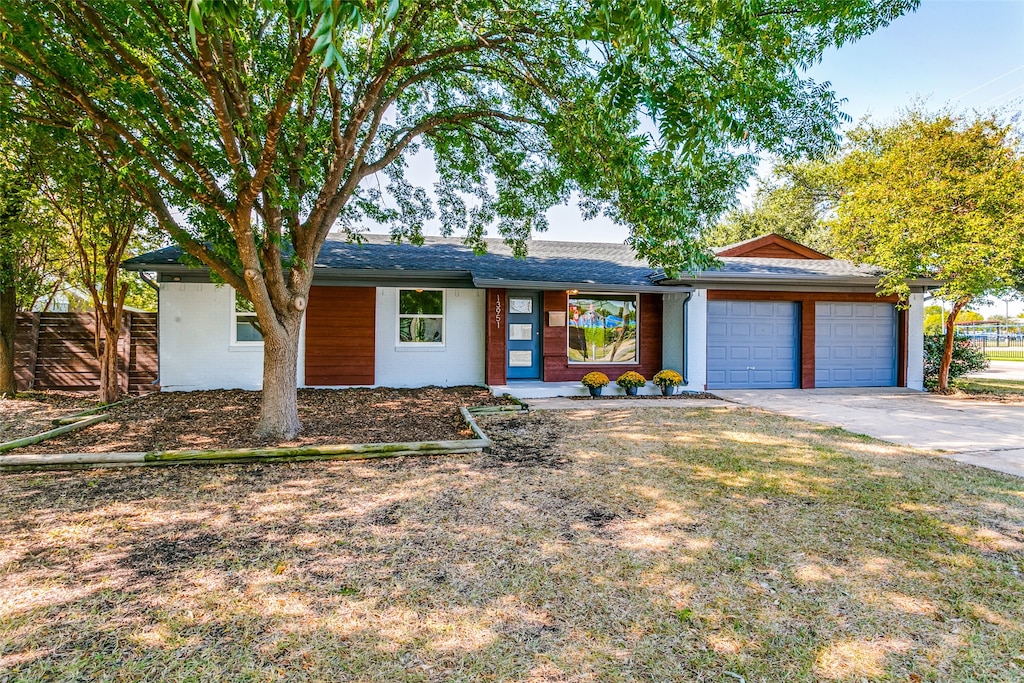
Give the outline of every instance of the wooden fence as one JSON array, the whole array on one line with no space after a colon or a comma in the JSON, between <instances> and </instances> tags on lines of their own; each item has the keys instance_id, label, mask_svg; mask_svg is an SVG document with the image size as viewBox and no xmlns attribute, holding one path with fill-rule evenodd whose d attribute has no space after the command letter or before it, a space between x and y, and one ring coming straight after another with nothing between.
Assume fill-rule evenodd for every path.
<instances>
[{"instance_id":1,"label":"wooden fence","mask_svg":"<svg viewBox=\"0 0 1024 683\"><path fill-rule=\"evenodd\" d=\"M19 391L34 390L96 391L99 387L100 365L94 353L96 321L91 313L19 313L16 341L16 373ZM158 354L157 313L124 313L125 320L118 344L120 362L118 370L122 390L135 394L158 390Z\"/></svg>"}]
</instances>

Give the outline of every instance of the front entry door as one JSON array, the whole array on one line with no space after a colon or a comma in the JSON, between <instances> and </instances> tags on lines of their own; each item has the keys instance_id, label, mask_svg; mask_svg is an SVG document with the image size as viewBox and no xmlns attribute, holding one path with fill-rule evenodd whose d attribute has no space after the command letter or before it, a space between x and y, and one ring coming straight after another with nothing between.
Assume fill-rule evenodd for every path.
<instances>
[{"instance_id":1,"label":"front entry door","mask_svg":"<svg viewBox=\"0 0 1024 683\"><path fill-rule=\"evenodd\" d=\"M535 292L518 292L510 291L508 295L508 308L507 375L508 379L525 380L541 380L541 315L540 296Z\"/></svg>"}]
</instances>

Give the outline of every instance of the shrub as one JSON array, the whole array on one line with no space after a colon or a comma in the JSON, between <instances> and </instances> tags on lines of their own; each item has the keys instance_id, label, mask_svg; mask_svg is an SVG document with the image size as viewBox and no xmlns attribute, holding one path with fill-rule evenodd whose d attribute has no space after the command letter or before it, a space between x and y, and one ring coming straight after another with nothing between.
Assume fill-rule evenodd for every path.
<instances>
[{"instance_id":1,"label":"shrub","mask_svg":"<svg viewBox=\"0 0 1024 683\"><path fill-rule=\"evenodd\" d=\"M653 378L653 383L659 387L674 386L679 386L683 381L682 376L677 371L666 369L658 372Z\"/></svg>"},{"instance_id":2,"label":"shrub","mask_svg":"<svg viewBox=\"0 0 1024 683\"><path fill-rule=\"evenodd\" d=\"M627 371L616 380L616 384L623 388L638 387L636 388L643 387L647 381L645 377L637 372L633 371Z\"/></svg>"},{"instance_id":3,"label":"shrub","mask_svg":"<svg viewBox=\"0 0 1024 683\"><path fill-rule=\"evenodd\" d=\"M583 377L581 381L583 385L589 388L596 388L603 387L609 384L610 382L609 378L603 373L595 371L587 374Z\"/></svg>"},{"instance_id":4,"label":"shrub","mask_svg":"<svg viewBox=\"0 0 1024 683\"><path fill-rule=\"evenodd\" d=\"M952 360L949 373L949 380L987 368L989 364L988 360L979 346L966 337L956 336L954 340ZM937 387L939 370L945 341L945 335L924 335L924 383L927 388Z\"/></svg>"}]
</instances>

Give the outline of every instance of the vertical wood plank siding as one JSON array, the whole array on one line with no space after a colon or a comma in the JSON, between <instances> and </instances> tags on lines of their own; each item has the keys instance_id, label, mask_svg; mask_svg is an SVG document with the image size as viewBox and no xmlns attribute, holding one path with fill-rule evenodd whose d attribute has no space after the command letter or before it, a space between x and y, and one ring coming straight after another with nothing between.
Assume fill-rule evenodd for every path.
<instances>
[{"instance_id":1,"label":"vertical wood plank siding","mask_svg":"<svg viewBox=\"0 0 1024 683\"><path fill-rule=\"evenodd\" d=\"M708 300L781 301L793 301L801 303L801 388L810 389L815 387L815 303L820 302L897 303L899 299L895 296L879 296L869 293L791 292L763 291L708 290ZM897 386L907 386L907 364L908 332L906 311L897 311Z\"/></svg>"},{"instance_id":2,"label":"vertical wood plank siding","mask_svg":"<svg viewBox=\"0 0 1024 683\"><path fill-rule=\"evenodd\" d=\"M662 321L663 315L662 296L658 294L641 294L639 300L638 363L606 364L587 363L569 364L567 354L568 326L554 327L547 325L547 313L554 311L567 312L568 294L563 291L546 291L543 296L544 306L543 333L543 380L548 382L565 381L579 381L586 374L593 371L603 372L613 381L628 370L638 371L649 380L661 369L662 357Z\"/></svg>"},{"instance_id":3,"label":"vertical wood plank siding","mask_svg":"<svg viewBox=\"0 0 1024 683\"><path fill-rule=\"evenodd\" d=\"M803 300L800 307L801 320L800 339L801 358L800 385L802 389L815 388L816 352L815 348L816 342L816 302L812 300Z\"/></svg>"},{"instance_id":4,"label":"vertical wood plank siding","mask_svg":"<svg viewBox=\"0 0 1024 683\"><path fill-rule=\"evenodd\" d=\"M487 289L486 294L486 314L485 318L486 332L485 378L487 385L498 386L506 384L507 316L508 305L506 289Z\"/></svg>"},{"instance_id":5,"label":"vertical wood plank siding","mask_svg":"<svg viewBox=\"0 0 1024 683\"><path fill-rule=\"evenodd\" d=\"M310 291L306 317L305 348L305 384L313 386L374 385L375 343L375 319L376 287L346 287L312 286Z\"/></svg>"}]
</instances>

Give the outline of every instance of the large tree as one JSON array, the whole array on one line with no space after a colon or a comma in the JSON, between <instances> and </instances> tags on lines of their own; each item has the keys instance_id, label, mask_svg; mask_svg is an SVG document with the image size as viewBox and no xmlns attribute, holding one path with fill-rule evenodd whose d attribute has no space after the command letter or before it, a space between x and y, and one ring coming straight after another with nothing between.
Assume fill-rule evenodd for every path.
<instances>
[{"instance_id":1,"label":"large tree","mask_svg":"<svg viewBox=\"0 0 1024 683\"><path fill-rule=\"evenodd\" d=\"M849 133L847 149L833 169L842 191L836 209L833 234L842 253L857 261L884 267L881 291L907 296L910 278L931 277L942 283L935 294L953 304L945 320L946 336L937 389L946 392L955 334L955 322L963 309L979 297L1009 293L1016 288L1024 268L1024 156L1020 139L1012 123L1003 123L994 115L931 114L912 109L896 121L885 125L865 122Z\"/></svg>"},{"instance_id":2,"label":"large tree","mask_svg":"<svg viewBox=\"0 0 1024 683\"><path fill-rule=\"evenodd\" d=\"M731 209L706 235L705 239L710 246L723 246L771 233L778 234L829 255L836 249L826 219L835 199L835 189L830 181L827 163L821 160L802 160L776 164L769 176L759 179L752 204Z\"/></svg>"},{"instance_id":3,"label":"large tree","mask_svg":"<svg viewBox=\"0 0 1024 683\"><path fill-rule=\"evenodd\" d=\"M317 255L332 226L355 230L368 218L391 225L396 236L416 239L426 219L439 218L445 231L465 230L467 243L482 249L484 230L493 225L523 253L530 231L545 229L544 211L578 191L589 213L605 212L631 228L630 242L640 255L671 268L710 263L692 237L729 203L737 184L750 172L758 148L789 156L829 146L840 115L831 89L802 78L796 70L816 61L825 49L865 34L917 5L918 0L833 0L823 3L736 0L662 1L322 0L0 0L0 70L15 75L24 117L75 131L119 160L129 184L188 255L252 301L266 342L259 433L285 438L299 431L295 392L299 329ZM405 176L404 158L423 146L431 152L437 167L436 200ZM641 121L654 121L658 136L640 130Z\"/></svg>"}]
</instances>

